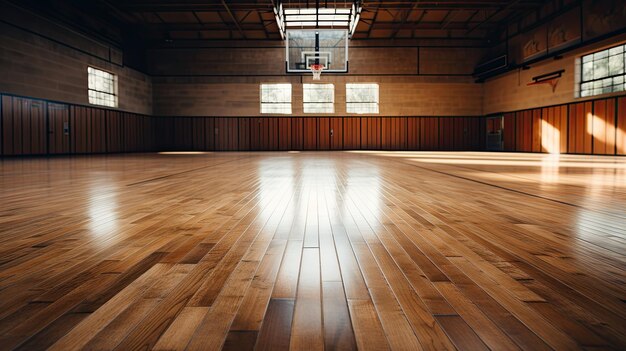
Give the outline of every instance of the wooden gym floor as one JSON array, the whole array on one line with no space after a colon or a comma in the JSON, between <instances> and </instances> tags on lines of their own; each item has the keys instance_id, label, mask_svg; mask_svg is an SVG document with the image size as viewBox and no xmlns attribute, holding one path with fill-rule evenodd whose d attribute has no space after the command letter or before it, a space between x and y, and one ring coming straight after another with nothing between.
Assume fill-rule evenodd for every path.
<instances>
[{"instance_id":1,"label":"wooden gym floor","mask_svg":"<svg viewBox=\"0 0 626 351\"><path fill-rule=\"evenodd\" d=\"M626 349L626 158L535 154L401 152L318 152L314 153L248 153L154 154L38 159L4 159L0 163L0 349L53 350L95 349L216 350L276 349L311 350L329 349L462 350Z\"/></svg>"}]
</instances>

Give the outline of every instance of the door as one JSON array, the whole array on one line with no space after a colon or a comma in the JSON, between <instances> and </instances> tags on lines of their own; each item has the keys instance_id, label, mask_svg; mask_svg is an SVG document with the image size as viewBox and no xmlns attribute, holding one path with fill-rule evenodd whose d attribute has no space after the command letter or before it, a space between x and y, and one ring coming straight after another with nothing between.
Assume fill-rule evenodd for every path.
<instances>
[{"instance_id":1,"label":"door","mask_svg":"<svg viewBox=\"0 0 626 351\"><path fill-rule=\"evenodd\" d=\"M70 129L69 106L62 104L48 103L48 152L51 154L66 154L70 153Z\"/></svg>"},{"instance_id":2,"label":"door","mask_svg":"<svg viewBox=\"0 0 626 351\"><path fill-rule=\"evenodd\" d=\"M487 134L486 147L488 151L503 151L503 116L498 117L491 117L487 118Z\"/></svg>"}]
</instances>

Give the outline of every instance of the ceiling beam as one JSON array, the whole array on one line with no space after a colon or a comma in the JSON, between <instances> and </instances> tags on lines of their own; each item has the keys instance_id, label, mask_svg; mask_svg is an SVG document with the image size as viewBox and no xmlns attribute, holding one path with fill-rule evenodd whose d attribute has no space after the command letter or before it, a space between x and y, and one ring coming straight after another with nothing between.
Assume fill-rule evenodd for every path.
<instances>
[{"instance_id":1,"label":"ceiling beam","mask_svg":"<svg viewBox=\"0 0 626 351\"><path fill-rule=\"evenodd\" d=\"M221 0L221 2L229 15L234 22L237 28L244 39L248 39L247 38L239 22L230 9L225 0Z\"/></svg>"},{"instance_id":2,"label":"ceiling beam","mask_svg":"<svg viewBox=\"0 0 626 351\"><path fill-rule=\"evenodd\" d=\"M443 29L447 29L446 28L458 14L463 12L465 10L460 10L458 11L452 11L452 14L446 17L441 28Z\"/></svg>"},{"instance_id":3,"label":"ceiling beam","mask_svg":"<svg viewBox=\"0 0 626 351\"><path fill-rule=\"evenodd\" d=\"M468 35L472 33L472 32L480 27L502 12L510 9L520 2L522 0L514 0L510 2L505 6L495 11L481 22L476 25L468 30L466 33Z\"/></svg>"},{"instance_id":4,"label":"ceiling beam","mask_svg":"<svg viewBox=\"0 0 626 351\"><path fill-rule=\"evenodd\" d=\"M420 0L416 0L412 8L409 9L399 25L398 26L393 32L391 35L391 38L395 38L397 34L400 30L402 27L407 21L414 9L416 9L419 4Z\"/></svg>"}]
</instances>

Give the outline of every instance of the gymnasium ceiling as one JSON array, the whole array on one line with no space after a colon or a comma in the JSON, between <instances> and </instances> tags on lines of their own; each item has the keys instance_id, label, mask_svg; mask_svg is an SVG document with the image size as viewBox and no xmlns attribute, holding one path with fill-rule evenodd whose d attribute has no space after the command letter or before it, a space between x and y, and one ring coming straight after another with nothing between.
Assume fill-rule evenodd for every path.
<instances>
[{"instance_id":1,"label":"gymnasium ceiling","mask_svg":"<svg viewBox=\"0 0 626 351\"><path fill-rule=\"evenodd\" d=\"M47 0L43 1L23 0L19 2L37 7L60 19L95 31L102 36L108 36L111 41L121 42L123 36L130 32L136 40L155 43L182 40L280 40L281 36L274 13L275 0L184 0L180 1L158 0ZM542 8L555 1L537 0L484 0L470 1L448 0L431 1L421 0L364 0L362 4L361 17L352 39L462 39L485 40L495 35L504 27L504 23L517 20ZM298 8L315 7L316 1L297 1L283 0L283 8ZM349 8L353 1L320 0L320 7ZM112 27L120 28L117 33Z\"/></svg>"}]
</instances>

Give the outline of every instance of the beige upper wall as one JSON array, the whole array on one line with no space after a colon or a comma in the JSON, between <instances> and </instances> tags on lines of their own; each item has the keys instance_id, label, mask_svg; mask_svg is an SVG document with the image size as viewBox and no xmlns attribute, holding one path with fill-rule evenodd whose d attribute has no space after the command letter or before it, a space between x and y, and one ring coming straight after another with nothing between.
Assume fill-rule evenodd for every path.
<instances>
[{"instance_id":1,"label":"beige upper wall","mask_svg":"<svg viewBox=\"0 0 626 351\"><path fill-rule=\"evenodd\" d=\"M302 83L312 82L309 74L285 74L285 48L240 48L212 48L162 49L149 52L149 72L153 74L154 108L155 115L172 116L260 116L259 84L269 82L292 82L292 116L304 116L302 105ZM345 84L352 82L378 83L380 87L380 116L478 116L482 114L482 85L474 83L471 73L483 53L481 49L421 47L372 47L356 46L349 49L349 74L323 74L320 83L331 83L335 85L335 113L331 116L345 116Z\"/></svg>"},{"instance_id":2,"label":"beige upper wall","mask_svg":"<svg viewBox=\"0 0 626 351\"><path fill-rule=\"evenodd\" d=\"M156 115L171 116L260 116L260 83L292 83L292 116L304 116L302 102L302 83L312 83L311 77L292 76L290 77L246 77L164 78L154 78L154 110ZM482 85L473 83L471 79L447 79L429 77L377 76L333 76L328 74L322 77L321 83L333 83L335 87L335 113L329 116L346 116L345 97L345 84L351 82L379 83L380 92L380 116L480 116L482 112Z\"/></svg>"},{"instance_id":3,"label":"beige upper wall","mask_svg":"<svg viewBox=\"0 0 626 351\"><path fill-rule=\"evenodd\" d=\"M484 113L488 114L526 109L588 100L604 96L608 96L612 94L583 98L575 97L577 72L576 65L576 59L584 54L622 43L626 41L626 35L621 35L569 52L561 60L548 59L536 64L532 64L528 70L516 70L489 80L484 83ZM550 73L561 69L565 70L556 87L555 91L547 84L527 86L527 84L533 81L531 78L544 74ZM623 92L616 95L624 94Z\"/></svg>"},{"instance_id":4,"label":"beige upper wall","mask_svg":"<svg viewBox=\"0 0 626 351\"><path fill-rule=\"evenodd\" d=\"M152 111L152 85L150 77L120 64L122 60L121 54L118 50L65 29L31 14L27 14L3 2L0 8L0 19L5 23L0 23L0 92L76 104L88 105L87 67L91 66L109 71L118 76L118 97L120 110L150 115Z\"/></svg>"}]
</instances>

